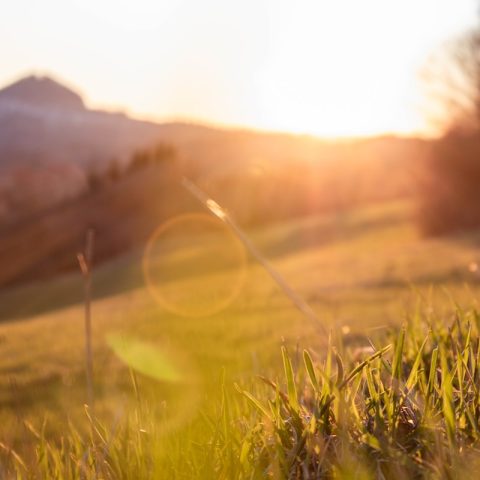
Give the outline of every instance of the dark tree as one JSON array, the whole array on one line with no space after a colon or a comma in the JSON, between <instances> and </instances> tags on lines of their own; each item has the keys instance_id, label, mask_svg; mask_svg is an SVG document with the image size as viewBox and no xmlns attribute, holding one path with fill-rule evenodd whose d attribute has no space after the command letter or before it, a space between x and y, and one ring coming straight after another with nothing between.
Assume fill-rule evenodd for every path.
<instances>
[{"instance_id":1,"label":"dark tree","mask_svg":"<svg viewBox=\"0 0 480 480\"><path fill-rule=\"evenodd\" d=\"M176 158L176 151L174 147L165 143L160 143L152 148L148 149L139 150L134 153L130 161L128 168L129 171L136 171L151 166L161 165L173 162Z\"/></svg>"},{"instance_id":2,"label":"dark tree","mask_svg":"<svg viewBox=\"0 0 480 480\"><path fill-rule=\"evenodd\" d=\"M444 49L433 57L428 64L426 78L430 94L433 116L438 126L440 120L443 134L432 146L420 187L420 197L419 220L422 230L427 234L442 234L480 227L480 27L447 44Z\"/></svg>"},{"instance_id":3,"label":"dark tree","mask_svg":"<svg viewBox=\"0 0 480 480\"><path fill-rule=\"evenodd\" d=\"M103 175L94 169L89 169L91 170L87 171L86 178L89 192L95 192L101 189L103 186L105 182L104 181Z\"/></svg>"},{"instance_id":4,"label":"dark tree","mask_svg":"<svg viewBox=\"0 0 480 480\"><path fill-rule=\"evenodd\" d=\"M429 59L423 71L423 77L426 87L428 100L427 111L431 121L444 131L448 132L455 131L469 132L479 129L480 125L480 24L479 27L451 40L433 54Z\"/></svg>"},{"instance_id":5,"label":"dark tree","mask_svg":"<svg viewBox=\"0 0 480 480\"><path fill-rule=\"evenodd\" d=\"M122 176L122 169L117 159L112 159L109 164L106 172L106 176L110 182L115 182L119 180Z\"/></svg>"}]
</instances>

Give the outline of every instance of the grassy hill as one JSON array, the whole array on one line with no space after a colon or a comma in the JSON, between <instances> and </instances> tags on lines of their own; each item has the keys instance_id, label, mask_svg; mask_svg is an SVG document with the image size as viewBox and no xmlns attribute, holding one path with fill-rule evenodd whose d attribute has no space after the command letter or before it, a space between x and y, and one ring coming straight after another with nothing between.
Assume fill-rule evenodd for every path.
<instances>
[{"instance_id":1,"label":"grassy hill","mask_svg":"<svg viewBox=\"0 0 480 480\"><path fill-rule=\"evenodd\" d=\"M345 211L351 207L413 197L415 192L415 177L419 172L427 147L427 143L417 140L386 138L327 144L317 139L260 133L194 129L195 135L164 126L167 137L179 149L176 162L127 173L117 180L68 201L10 223L0 223L0 287L24 284L28 281L50 278L59 273L76 269L76 254L83 246L86 231L92 227L96 232L96 263L112 259L141 246L160 223L181 213L198 211L199 207L181 185L181 177L185 174L234 215L242 226L263 225L323 213Z\"/></svg>"},{"instance_id":2,"label":"grassy hill","mask_svg":"<svg viewBox=\"0 0 480 480\"><path fill-rule=\"evenodd\" d=\"M440 239L421 239L411 223L411 204L398 201L387 205L358 208L336 215L319 215L248 231L250 238L297 291L310 303L325 326L341 328L354 343L360 334L374 335L377 330L402 322L414 307L420 295L441 310L451 307L450 294L458 303L475 301L480 290L480 277L475 265L480 261L479 235ZM171 313L156 302L145 287L141 266L143 250L139 250L95 269L93 290L96 299L93 305L95 376L99 414L110 418L113 411L132 394L127 368L108 344L109 335L120 335L123 339L141 340L153 345L180 369L187 369L195 378L188 384L198 389L198 403L190 412L194 418L224 369L230 380L249 379L256 373L275 372L279 365L278 351L281 344L316 349L326 341L315 326L296 309L261 267L249 258L246 272L247 280L237 298L222 312L203 318L186 318ZM2 407L2 441L20 442L18 420L27 418L37 422L49 411L54 430L59 418L71 417L79 419L84 401L82 281L79 274L72 273L58 279L22 287L3 293L0 297L0 362L2 370L0 392ZM160 399L179 394L177 390L165 383L144 380ZM201 271L197 281L208 284L218 272ZM188 285L188 278L171 279L173 287L180 290ZM441 285L432 294L431 285ZM223 273L226 282L229 271Z\"/></svg>"},{"instance_id":3,"label":"grassy hill","mask_svg":"<svg viewBox=\"0 0 480 480\"><path fill-rule=\"evenodd\" d=\"M194 210L198 208L185 192L180 188L178 174L166 168L144 171L121 182L39 214L0 230L0 256L3 266L0 273L0 285L17 284L27 280L51 277L62 271L70 271L76 267L76 253L83 248L86 233L89 228L96 230L96 261L100 262L108 258L114 257L144 242L155 226L171 216L186 210Z\"/></svg>"}]
</instances>

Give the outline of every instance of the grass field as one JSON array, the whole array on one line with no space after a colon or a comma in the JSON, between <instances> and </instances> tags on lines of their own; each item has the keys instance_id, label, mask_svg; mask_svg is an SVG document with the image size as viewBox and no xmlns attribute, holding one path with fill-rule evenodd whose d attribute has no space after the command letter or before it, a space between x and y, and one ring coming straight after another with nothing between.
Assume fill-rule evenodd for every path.
<instances>
[{"instance_id":1,"label":"grass field","mask_svg":"<svg viewBox=\"0 0 480 480\"><path fill-rule=\"evenodd\" d=\"M192 471L204 478L231 478L232 472L224 471L215 462L215 455L206 451L225 418L226 397L233 402L228 422L247 404L233 386L236 382L243 390L255 389L256 374L276 379L283 377L281 346L287 346L296 371L301 361L301 351L307 347L317 362L326 350L327 338L293 306L259 264L248 258L244 287L228 307L210 316L199 318L175 315L156 302L145 286L142 271L142 251L134 253L94 270L93 333L94 337L95 414L110 433L125 419L134 422L133 413L147 408L158 425L145 428L146 432L161 430L158 442L150 442L149 448L157 448L165 478L192 478ZM439 239L420 238L412 221L411 204L400 202L386 205L366 207L335 215L309 217L248 232L250 238L292 286L308 301L326 328L342 336L342 344L357 349L366 346L366 336L374 338L411 318L418 302L448 319L456 304L475 307L480 284L480 234ZM7 450L11 447L28 461L33 462L32 445L40 445L31 430L40 431L46 417L45 436L56 445L72 437L65 423L68 418L79 432L89 431L83 405L85 401L82 281L79 274L6 292L0 296L0 426L0 440ZM229 283L230 272L198 271L199 282ZM180 291L189 285L189 278L180 276L171 283ZM224 448L228 451L227 430L222 434ZM130 478L135 478L135 463L132 459ZM58 478L71 478L58 472Z\"/></svg>"}]
</instances>

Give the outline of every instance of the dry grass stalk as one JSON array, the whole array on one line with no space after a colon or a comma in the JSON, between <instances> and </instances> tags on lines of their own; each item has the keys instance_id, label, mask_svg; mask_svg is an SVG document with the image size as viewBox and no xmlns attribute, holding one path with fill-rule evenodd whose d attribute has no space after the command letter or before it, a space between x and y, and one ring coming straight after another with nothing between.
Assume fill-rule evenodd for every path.
<instances>
[{"instance_id":1,"label":"dry grass stalk","mask_svg":"<svg viewBox=\"0 0 480 480\"><path fill-rule=\"evenodd\" d=\"M92 267L94 243L94 229L88 229L86 237L85 251L77 254L77 257L84 280L85 310L84 309L85 323L85 347L86 369L87 399L88 404L92 411L94 406L93 377L93 363L92 340L91 317L92 283Z\"/></svg>"},{"instance_id":2,"label":"dry grass stalk","mask_svg":"<svg viewBox=\"0 0 480 480\"><path fill-rule=\"evenodd\" d=\"M323 335L327 334L326 329L312 308L290 285L257 248L226 211L216 202L212 199L195 184L190 180L184 177L181 184L214 215L229 227L250 253L262 266L270 276L292 302L298 310L304 314Z\"/></svg>"}]
</instances>

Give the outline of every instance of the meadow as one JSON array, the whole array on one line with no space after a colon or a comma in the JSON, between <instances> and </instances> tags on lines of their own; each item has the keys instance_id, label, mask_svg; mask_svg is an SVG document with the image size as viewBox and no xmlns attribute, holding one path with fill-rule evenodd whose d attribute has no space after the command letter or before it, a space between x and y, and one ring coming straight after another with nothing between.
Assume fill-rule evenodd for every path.
<instances>
[{"instance_id":1,"label":"meadow","mask_svg":"<svg viewBox=\"0 0 480 480\"><path fill-rule=\"evenodd\" d=\"M0 443L4 478L319 478L451 478L460 454L471 455L477 438L478 394L474 381L478 367L478 317L475 313L480 284L480 235L475 233L434 239L422 238L413 224L413 204L401 201L346 210L335 214L309 216L246 231L250 239L296 291L310 304L321 322L321 328L298 311L261 266L245 252L241 286L226 304L204 316L182 315L157 300L145 283L143 249L93 269L93 341L95 403L86 408L82 279L79 273L6 291L0 297ZM204 264L196 271L196 286L217 284L228 292L237 275L232 269L212 271ZM166 261L184 261L186 275L171 276L167 282L172 293L196 289L189 274L187 250L184 255L166 251ZM435 379L432 355L434 349L443 372ZM416 426L401 434L422 447L401 444L399 430ZM429 415L419 417L428 403ZM437 450L444 463L430 452ZM225 297L221 292L211 302ZM457 325L450 332L445 325Z\"/></svg>"}]
</instances>

